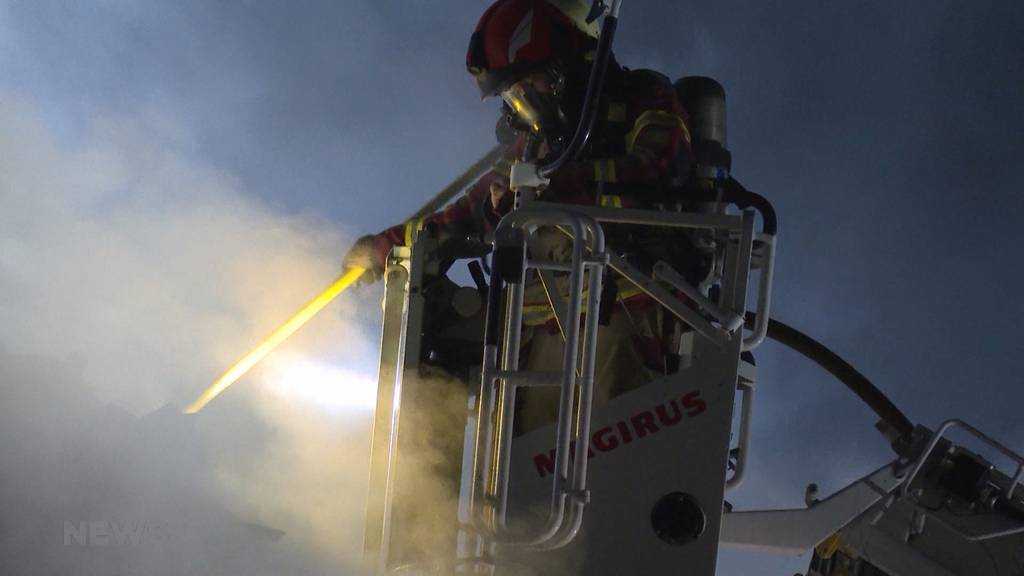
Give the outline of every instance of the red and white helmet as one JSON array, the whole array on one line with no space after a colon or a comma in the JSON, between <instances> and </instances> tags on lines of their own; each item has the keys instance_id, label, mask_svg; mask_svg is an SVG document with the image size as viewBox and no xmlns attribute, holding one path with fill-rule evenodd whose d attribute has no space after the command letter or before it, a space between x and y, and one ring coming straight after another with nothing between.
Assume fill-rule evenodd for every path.
<instances>
[{"instance_id":1,"label":"red and white helmet","mask_svg":"<svg viewBox=\"0 0 1024 576\"><path fill-rule=\"evenodd\" d=\"M549 64L583 58L586 53L594 49L599 30L596 22L586 22L588 8L582 0L497 0L482 15L471 38L467 58L467 70L474 76L483 97L495 95L522 75Z\"/></svg>"}]
</instances>

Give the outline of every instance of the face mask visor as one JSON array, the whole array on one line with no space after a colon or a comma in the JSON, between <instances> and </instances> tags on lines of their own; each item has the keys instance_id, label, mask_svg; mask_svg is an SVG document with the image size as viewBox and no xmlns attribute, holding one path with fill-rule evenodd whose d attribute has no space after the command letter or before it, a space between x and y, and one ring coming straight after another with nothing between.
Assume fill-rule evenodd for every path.
<instances>
[{"instance_id":1,"label":"face mask visor","mask_svg":"<svg viewBox=\"0 0 1024 576\"><path fill-rule=\"evenodd\" d=\"M537 80L533 76L522 79L501 92L502 99L519 121L530 129L534 134L546 136L557 131L562 124L557 91L555 86L548 84L539 89Z\"/></svg>"}]
</instances>

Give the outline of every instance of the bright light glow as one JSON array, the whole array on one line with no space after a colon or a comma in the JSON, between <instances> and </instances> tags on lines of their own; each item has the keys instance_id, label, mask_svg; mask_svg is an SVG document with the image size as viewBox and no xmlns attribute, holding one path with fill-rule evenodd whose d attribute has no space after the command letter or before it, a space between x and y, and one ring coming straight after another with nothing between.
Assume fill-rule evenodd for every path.
<instances>
[{"instance_id":1,"label":"bright light glow","mask_svg":"<svg viewBox=\"0 0 1024 576\"><path fill-rule=\"evenodd\" d=\"M238 361L215 381L194 401L183 410L187 414L195 414L246 373L279 345L361 277L365 270L361 268L350 268L322 292L312 299L261 343Z\"/></svg>"},{"instance_id":2,"label":"bright light glow","mask_svg":"<svg viewBox=\"0 0 1024 576\"><path fill-rule=\"evenodd\" d=\"M301 401L311 403L328 410L355 410L364 411L374 410L376 403L376 380L370 376L332 365L301 358L283 358L279 361L273 362L266 367L266 380L270 391L288 401Z\"/></svg>"}]
</instances>

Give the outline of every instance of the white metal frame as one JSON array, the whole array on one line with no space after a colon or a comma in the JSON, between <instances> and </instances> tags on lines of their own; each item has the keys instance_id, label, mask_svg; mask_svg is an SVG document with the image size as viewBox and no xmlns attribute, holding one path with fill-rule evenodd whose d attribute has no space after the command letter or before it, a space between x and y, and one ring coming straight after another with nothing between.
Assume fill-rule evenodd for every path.
<instances>
[{"instance_id":1,"label":"white metal frame","mask_svg":"<svg viewBox=\"0 0 1024 576\"><path fill-rule=\"evenodd\" d=\"M469 503L470 516L476 528L485 533L491 542L507 548L557 548L571 540L580 527L587 498L587 441L589 437L594 367L598 320L595 313L588 314L581 346L580 329L585 285L588 311L598 311L605 262L603 231L595 220L561 208L524 207L505 217L499 225L496 236L510 230L524 231L521 248L525 255L527 238L540 226L567 226L575 237L570 268L570 284L563 325L565 342L561 372L554 373L520 370L518 364L522 325L522 310L527 269L564 270L562 265L526 259L518 282L510 283L501 369L497 365L498 345L485 345L480 392L477 402L477 428ZM514 535L505 528L515 392L519 386L555 385L560 387L556 453L557 473L553 476L549 514L544 526L530 536ZM583 366L577 376L578 354L582 347ZM579 399L573 398L578 386Z\"/></svg>"},{"instance_id":2,"label":"white metal frame","mask_svg":"<svg viewBox=\"0 0 1024 576\"><path fill-rule=\"evenodd\" d=\"M476 548L485 553L475 563L486 565L518 548L540 550L559 548L571 542L582 526L584 509L589 498L586 481L593 379L592 361L599 314L601 269L606 264L676 316L718 349L754 347L764 338L755 331L748 337L742 332L747 280L754 250L753 213L747 212L739 215L701 214L573 206L531 200L528 188L520 199L519 208L503 220L494 236L503 237L507 229L517 228L529 233L541 225L556 226L574 240L573 262L568 264L525 259L526 267L538 270L566 343L561 373L542 373L519 370L517 364L524 282L512 284L507 295L506 323L501 370L497 369L498 345L485 347L481 391L476 407L479 430L476 438L470 512L472 530L490 544ZM545 525L525 538L505 530L510 464L506 461L510 452L515 388L521 386L562 385L555 448L556 472L552 479L550 509ZM728 277L718 279L725 288L720 304L715 304L663 262L651 278L617 255L604 253L600 222L708 230L733 238L723 270ZM579 405L572 404L576 359L583 270L589 270L588 309ZM740 387L745 399L741 415L741 454L729 487L743 481L752 410L752 385ZM759 309L767 318L774 250L770 237L763 237L760 258L762 272L758 295ZM552 271L570 272L570 290L565 303L552 285ZM683 292L696 306L680 301L669 289ZM721 420L727 428L731 411L731 401ZM735 379L738 356L729 369ZM581 251L585 246L592 251L589 260ZM723 461L723 490L726 482ZM524 251L528 234L522 240ZM587 245L574 239L587 239ZM713 527L717 536L717 518Z\"/></svg>"},{"instance_id":3,"label":"white metal frame","mask_svg":"<svg viewBox=\"0 0 1024 576\"><path fill-rule=\"evenodd\" d=\"M587 486L588 454L595 350L604 266L611 267L700 334L715 349L745 349L760 342L757 329L746 335L743 331L747 278L756 255L761 272L758 301L759 318L767 318L774 250L770 237L757 237L761 248L754 254L753 213L737 215L682 213L572 206L535 201L527 202L500 222L498 234L514 229L523 231L523 251L530 234L542 226L555 226L574 239L572 262L558 263L526 258L522 281L511 284L506 296L506 324L500 350L497 344L485 347L480 392L473 408L477 432L473 439L468 524L462 528L478 542L465 548L473 557L456 560L459 569L484 570L515 550L550 550L568 545L581 528L589 495ZM385 460L373 476L383 483L384 512L381 519L368 522L367 550L382 573L387 570L390 541L389 508L392 480L386 461L395 457L395 420L399 414L402 380L418 367L419 318L423 303L416 287L421 283L423 260L422 245L395 254L386 290L385 325L379 398L395 417L374 423L374 460ZM548 519L525 535L511 532L506 525L515 390L521 386L559 386L561 390L556 451L557 472L551 486ZM724 265L719 268L727 277L718 279L725 290L716 304L664 264L648 277L622 258L605 252L602 228L603 222L714 231L731 238ZM525 273L531 268L550 281L553 271L570 274L570 295L562 301L557 290L547 290L566 343L561 372L552 373L521 370L518 364ZM741 455L728 486L735 486L743 479L752 407L752 386L739 386L744 396L740 432ZM676 298L670 289L677 289L697 304L693 306ZM584 296L588 312L582 333L580 328ZM727 429L731 412L731 408L720 417ZM584 360L577 373L578 353ZM719 521L713 523L716 543ZM574 401L574 389L580 388L579 399Z\"/></svg>"}]
</instances>

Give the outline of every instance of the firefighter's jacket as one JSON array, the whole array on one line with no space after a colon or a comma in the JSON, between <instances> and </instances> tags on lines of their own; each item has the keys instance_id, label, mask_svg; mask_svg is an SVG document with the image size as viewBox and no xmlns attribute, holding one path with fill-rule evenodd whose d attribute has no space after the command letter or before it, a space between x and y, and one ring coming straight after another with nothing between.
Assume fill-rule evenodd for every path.
<instances>
[{"instance_id":1,"label":"firefighter's jacket","mask_svg":"<svg viewBox=\"0 0 1024 576\"><path fill-rule=\"evenodd\" d=\"M619 207L663 207L684 205L686 198L680 198L679 182L687 176L691 162L690 141L686 115L668 78L655 72L614 67L609 71L585 159L571 162L555 173L540 197L544 200L574 204ZM393 246L408 246L423 227L432 227L443 233L464 237L491 231L510 206L511 202L503 202L496 208L491 206L490 187L495 180L507 183L512 162L522 154L526 138L519 138L486 176L480 178L460 199L433 215L391 227L376 235L376 250L382 262ZM527 289L524 322L531 325L546 324L553 318L542 288L533 282ZM541 236L543 246L530 248L547 252L545 256L560 260L571 251L566 238L553 231ZM619 237L605 227L609 245L616 250L658 243L657 238ZM618 283L617 298L620 302L642 298L636 288L623 281Z\"/></svg>"}]
</instances>

